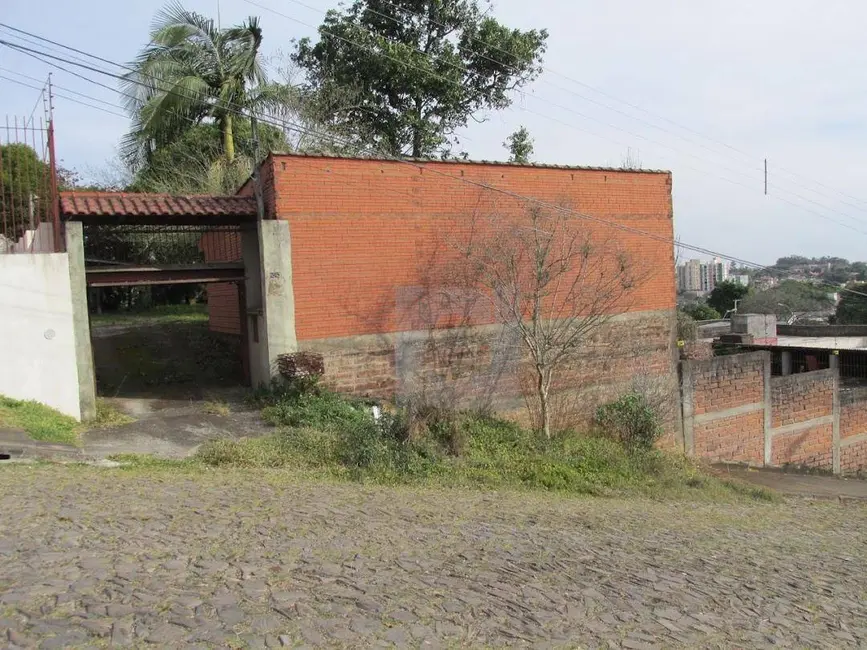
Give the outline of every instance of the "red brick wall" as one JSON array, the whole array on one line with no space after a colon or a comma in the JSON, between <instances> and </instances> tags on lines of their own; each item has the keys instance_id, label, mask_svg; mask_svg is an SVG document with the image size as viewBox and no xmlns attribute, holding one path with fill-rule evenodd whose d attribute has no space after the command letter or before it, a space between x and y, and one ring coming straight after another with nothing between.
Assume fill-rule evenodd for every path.
<instances>
[{"instance_id":1,"label":"red brick wall","mask_svg":"<svg viewBox=\"0 0 867 650\"><path fill-rule=\"evenodd\" d=\"M819 371L771 378L772 411L772 428L776 428L804 422L833 414L834 392L835 381L830 371Z\"/></svg>"},{"instance_id":2,"label":"red brick wall","mask_svg":"<svg viewBox=\"0 0 867 650\"><path fill-rule=\"evenodd\" d=\"M840 402L840 438L843 439L858 435L867 434L867 389L842 391Z\"/></svg>"},{"instance_id":3,"label":"red brick wall","mask_svg":"<svg viewBox=\"0 0 867 650\"><path fill-rule=\"evenodd\" d=\"M841 473L846 474L855 474L867 472L867 439L861 439L860 436L867 436L867 387L858 389L848 389L841 392L840 403L840 434L841 442L840 457ZM858 440L852 440L858 435Z\"/></svg>"},{"instance_id":4,"label":"red brick wall","mask_svg":"<svg viewBox=\"0 0 867 650\"><path fill-rule=\"evenodd\" d=\"M789 464L826 469L832 469L832 446L833 428L830 423L795 432L774 435L771 444L771 457L773 465L780 466Z\"/></svg>"},{"instance_id":5,"label":"red brick wall","mask_svg":"<svg viewBox=\"0 0 867 650\"><path fill-rule=\"evenodd\" d=\"M694 415L716 412L764 401L764 354L750 354L714 358L708 361L694 364L692 376L694 383Z\"/></svg>"},{"instance_id":6,"label":"red brick wall","mask_svg":"<svg viewBox=\"0 0 867 650\"><path fill-rule=\"evenodd\" d=\"M836 381L833 371L826 370L771 378L772 414L772 429L805 423L833 415L835 385ZM833 446L833 425L829 423L817 424L808 428L786 433L774 433L771 443L771 463L776 466L791 464L828 469L832 468Z\"/></svg>"},{"instance_id":7,"label":"red brick wall","mask_svg":"<svg viewBox=\"0 0 867 650\"><path fill-rule=\"evenodd\" d=\"M355 395L391 399L401 394L418 394L459 407L493 407L499 411L519 415L525 408L522 377L526 377L525 359L519 346L501 339L502 332L496 327L467 329L467 331L441 330L433 341L425 332L300 341L301 349L319 352L325 357L326 383L336 390ZM556 394L555 401L563 410L563 418L573 418L569 425L586 424L600 403L614 399L638 376L649 378L657 392L671 394L670 412L662 415L673 421L678 409L676 380L672 372L671 319L663 313L627 315L609 322L604 331L597 334L589 351L578 361L563 368L553 389ZM626 344L631 336L641 339L638 347Z\"/></svg>"},{"instance_id":8,"label":"red brick wall","mask_svg":"<svg viewBox=\"0 0 867 650\"><path fill-rule=\"evenodd\" d=\"M293 281L296 310L296 333L299 341L408 330L395 309L401 287L422 286L432 264L444 265L472 226L474 217L516 218L526 214L527 203L465 182L480 183L559 204L669 239L673 236L670 173L583 170L462 163L424 163L424 168L399 162L274 155L270 160L276 176L275 205L279 217L290 221L293 257ZM671 310L675 305L672 245L577 218L575 224L598 241L613 242L640 264L648 278L617 311Z\"/></svg>"},{"instance_id":9,"label":"red brick wall","mask_svg":"<svg viewBox=\"0 0 867 650\"><path fill-rule=\"evenodd\" d=\"M760 410L741 415L694 424L695 455L714 461L725 461L744 462L760 466L763 462L764 446L764 411Z\"/></svg>"},{"instance_id":10,"label":"red brick wall","mask_svg":"<svg viewBox=\"0 0 867 650\"><path fill-rule=\"evenodd\" d=\"M842 446L840 451L841 463L841 473L845 475L858 474L864 474L867 470L867 439L850 445Z\"/></svg>"},{"instance_id":11,"label":"red brick wall","mask_svg":"<svg viewBox=\"0 0 867 650\"><path fill-rule=\"evenodd\" d=\"M713 358L708 360L684 362L684 381L689 383L683 394L692 398L686 412L692 412L691 428L695 455L715 461L723 460L759 464L763 463L764 445L765 368L767 355L763 352ZM723 412L740 408L749 409L745 412L726 416Z\"/></svg>"}]
</instances>

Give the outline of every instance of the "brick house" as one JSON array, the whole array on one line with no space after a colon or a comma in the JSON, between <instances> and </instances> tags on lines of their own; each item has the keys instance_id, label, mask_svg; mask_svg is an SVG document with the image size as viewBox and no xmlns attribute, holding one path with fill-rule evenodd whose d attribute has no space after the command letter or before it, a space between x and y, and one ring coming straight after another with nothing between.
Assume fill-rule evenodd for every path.
<instances>
[{"instance_id":1,"label":"brick house","mask_svg":"<svg viewBox=\"0 0 867 650\"><path fill-rule=\"evenodd\" d=\"M414 300L429 279L430 267L450 264L448 243L468 233L475 217L520 218L528 207L518 195L563 205L597 220L575 219L575 225L593 237L612 241L643 269L643 280L619 306L613 320L589 344L580 361L567 371L559 391L571 394L585 413L641 372L675 384L677 359L673 326L676 308L671 183L670 172L476 162L408 161L272 154L261 165L266 218L287 221L291 243L291 284L294 294L294 330L299 349L321 352L326 360L326 379L335 389L359 395L395 398L432 379L450 387L461 401L484 395L501 412L519 414L525 407L515 359L502 353L501 331L490 312L473 315L474 342L460 357L461 376L456 376L454 356L445 362L429 349L428 342L450 335L450 330L420 322ZM210 322L213 330L239 334L242 327L236 286L227 284L209 287ZM239 194L251 195L254 187L248 181ZM255 321L255 305L249 306L245 318ZM619 230L598 220L627 227ZM634 231L651 232L655 239Z\"/></svg>"}]
</instances>

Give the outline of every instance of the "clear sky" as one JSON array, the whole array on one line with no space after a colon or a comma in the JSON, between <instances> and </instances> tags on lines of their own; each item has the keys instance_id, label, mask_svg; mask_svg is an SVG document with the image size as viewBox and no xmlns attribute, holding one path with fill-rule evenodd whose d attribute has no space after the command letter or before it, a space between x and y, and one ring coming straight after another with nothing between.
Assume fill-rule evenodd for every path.
<instances>
[{"instance_id":1,"label":"clear sky","mask_svg":"<svg viewBox=\"0 0 867 650\"><path fill-rule=\"evenodd\" d=\"M844 0L730 0L726 3L688 0L606 0L498 0L494 14L509 26L550 30L545 72L508 111L491 114L483 124L474 124L464 133L463 146L474 159L505 159L502 141L521 124L528 127L535 140L535 161L562 164L619 166L630 148L645 167L673 170L676 232L680 240L765 264L789 253L867 260L867 163L863 155L867 129L866 44L867 4ZM150 20L163 3L153 0L3 0L0 4L0 21L119 62L129 62L146 42ZM113 157L127 119L56 99L57 143L64 164L93 177ZM325 12L337 0L254 0L295 20L238 0L219 0L223 26L251 15L261 15L267 55L290 50L292 38L313 35ZM29 115L39 92L0 78L0 113ZM0 46L0 75L31 83L8 70L44 80L51 67ZM53 81L59 86L117 104L118 95L56 70ZM186 0L186 8L216 16L217 0ZM764 157L769 159L770 196L763 196ZM101 79L114 88L114 79Z\"/></svg>"}]
</instances>

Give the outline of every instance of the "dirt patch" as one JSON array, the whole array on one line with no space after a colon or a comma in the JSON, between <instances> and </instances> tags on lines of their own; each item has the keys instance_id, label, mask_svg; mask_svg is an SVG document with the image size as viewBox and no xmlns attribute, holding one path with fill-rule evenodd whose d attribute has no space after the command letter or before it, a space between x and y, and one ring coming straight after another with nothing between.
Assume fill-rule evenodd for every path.
<instances>
[{"instance_id":1,"label":"dirt patch","mask_svg":"<svg viewBox=\"0 0 867 650\"><path fill-rule=\"evenodd\" d=\"M145 320L139 323L96 326L91 329L98 394L108 397L138 397L204 400L211 390L241 385L244 381L240 338L213 332L208 329L207 323L185 322L154 323Z\"/></svg>"}]
</instances>

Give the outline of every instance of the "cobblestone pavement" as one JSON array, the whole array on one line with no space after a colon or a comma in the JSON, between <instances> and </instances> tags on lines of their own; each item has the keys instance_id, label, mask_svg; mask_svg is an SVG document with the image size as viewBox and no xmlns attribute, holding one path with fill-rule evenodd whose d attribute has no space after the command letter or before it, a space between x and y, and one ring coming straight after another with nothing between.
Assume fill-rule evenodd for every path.
<instances>
[{"instance_id":1,"label":"cobblestone pavement","mask_svg":"<svg viewBox=\"0 0 867 650\"><path fill-rule=\"evenodd\" d=\"M122 646L197 647L486 647L503 645L602 648L867 647L867 506L798 500L779 504L736 505L583 499L528 494L380 488L291 482L275 473L247 472L179 476L69 467L0 467L0 646L53 648Z\"/></svg>"}]
</instances>

